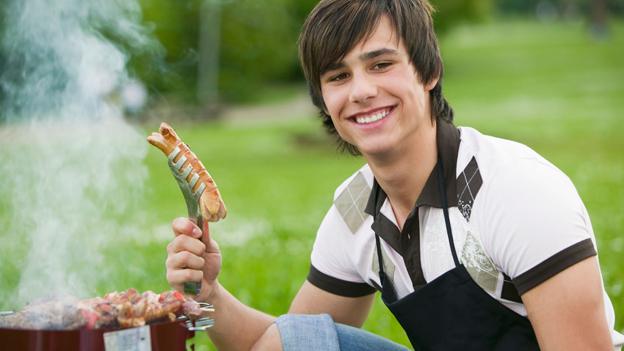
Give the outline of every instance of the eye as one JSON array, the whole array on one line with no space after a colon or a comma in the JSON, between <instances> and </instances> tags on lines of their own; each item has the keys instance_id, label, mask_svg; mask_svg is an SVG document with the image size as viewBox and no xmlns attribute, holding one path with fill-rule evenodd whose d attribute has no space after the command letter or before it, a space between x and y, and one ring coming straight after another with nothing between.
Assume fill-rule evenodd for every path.
<instances>
[{"instance_id":1,"label":"eye","mask_svg":"<svg viewBox=\"0 0 624 351\"><path fill-rule=\"evenodd\" d=\"M339 82L349 77L348 73L344 72L339 73L334 75L332 75L327 79L328 81L329 82Z\"/></svg>"},{"instance_id":2,"label":"eye","mask_svg":"<svg viewBox=\"0 0 624 351\"><path fill-rule=\"evenodd\" d=\"M378 62L376 63L372 66L372 70L377 71L382 71L392 65L392 62L387 62L383 61L385 62Z\"/></svg>"}]
</instances>

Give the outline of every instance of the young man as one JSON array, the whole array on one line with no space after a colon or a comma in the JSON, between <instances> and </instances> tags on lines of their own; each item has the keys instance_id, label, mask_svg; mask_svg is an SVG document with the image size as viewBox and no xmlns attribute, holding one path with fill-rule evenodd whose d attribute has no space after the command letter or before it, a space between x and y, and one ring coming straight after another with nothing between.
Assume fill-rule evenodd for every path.
<instances>
[{"instance_id":1,"label":"young man","mask_svg":"<svg viewBox=\"0 0 624 351\"><path fill-rule=\"evenodd\" d=\"M402 325L416 350L610 350L621 348L624 338L613 330L614 311L602 285L592 229L587 213L568 177L530 149L515 143L482 135L474 129L453 127L453 114L441 92L442 65L431 19L431 9L425 0L323 0L311 12L300 36L300 56L314 104L320 109L325 124L347 151L362 155L368 163L349 178L336 190L334 203L320 226L312 253L310 274L291 305L290 314L276 319L241 304L217 282L221 258L214 240L200 241L201 231L190 220L178 219L172 223L176 237L168 247L167 276L171 285L178 290L185 281L203 281L198 299L215 304L215 326L208 334L220 350L404 350L401 346L358 329L366 319L376 290L381 291L383 300Z\"/></svg>"}]
</instances>

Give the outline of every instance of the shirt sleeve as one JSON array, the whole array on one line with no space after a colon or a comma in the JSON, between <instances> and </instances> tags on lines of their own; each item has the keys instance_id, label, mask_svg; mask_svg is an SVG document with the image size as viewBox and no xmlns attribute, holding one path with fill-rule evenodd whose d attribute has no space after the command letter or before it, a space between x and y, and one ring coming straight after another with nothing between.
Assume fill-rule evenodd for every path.
<instances>
[{"instance_id":1,"label":"shirt sleeve","mask_svg":"<svg viewBox=\"0 0 624 351\"><path fill-rule=\"evenodd\" d=\"M307 279L310 283L323 290L337 295L349 297L358 297L368 295L375 292L375 289L363 281L356 268L352 262L348 254L349 242L353 235L334 206L332 206L323 220L318 231L311 255L311 264L309 273Z\"/></svg>"},{"instance_id":2,"label":"shirt sleeve","mask_svg":"<svg viewBox=\"0 0 624 351\"><path fill-rule=\"evenodd\" d=\"M496 265L511 278L520 295L526 292L581 260L596 255L594 235L587 212L574 186L568 177L555 167L543 159L530 158L521 160L511 169L502 170L491 176L488 184L484 186L484 196L475 200L488 202L480 204L487 207L478 220L483 231L484 244Z\"/></svg>"}]
</instances>

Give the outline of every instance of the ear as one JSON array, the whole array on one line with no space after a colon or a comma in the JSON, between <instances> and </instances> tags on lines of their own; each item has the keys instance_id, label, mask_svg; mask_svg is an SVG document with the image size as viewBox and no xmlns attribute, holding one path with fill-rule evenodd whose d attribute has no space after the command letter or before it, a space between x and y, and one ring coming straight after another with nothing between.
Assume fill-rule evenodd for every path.
<instances>
[{"instance_id":1,"label":"ear","mask_svg":"<svg viewBox=\"0 0 624 351\"><path fill-rule=\"evenodd\" d=\"M436 77L432 79L424 85L425 90L429 92L430 91L436 86L439 80L439 77Z\"/></svg>"}]
</instances>

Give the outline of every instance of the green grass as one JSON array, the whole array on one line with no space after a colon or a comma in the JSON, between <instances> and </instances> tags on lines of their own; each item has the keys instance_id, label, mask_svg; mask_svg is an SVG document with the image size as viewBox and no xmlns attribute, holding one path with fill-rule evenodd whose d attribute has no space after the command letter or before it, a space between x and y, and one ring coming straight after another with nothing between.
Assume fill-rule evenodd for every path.
<instances>
[{"instance_id":1,"label":"green grass","mask_svg":"<svg viewBox=\"0 0 624 351\"><path fill-rule=\"evenodd\" d=\"M617 329L624 330L624 266L621 258L624 251L624 156L623 119L620 115L624 107L624 23L614 23L612 37L604 42L593 42L581 23L540 24L513 20L457 29L443 39L442 51L446 66L445 92L456 113L456 124L475 127L484 133L519 141L533 148L563 170L574 182L589 211L599 246L601 266L606 288L616 309ZM310 249L318 226L332 199L334 188L365 161L337 153L330 139L324 136L319 122L311 116L278 124L245 126L217 123L180 126L178 131L208 167L219 185L229 209L228 219L213 226L213 235L220 242L224 259L220 281L246 304L273 314L284 313L307 273ZM141 290L164 290L168 288L164 276L165 247L170 237L169 223L174 217L185 215L184 203L161 154L150 148L145 161L149 176L145 183L146 195L122 215L116 217L120 224L139 225L142 229L137 236L111 233L101 266L91 268L94 275L107 270L106 279L97 280L96 293L135 287ZM19 259L28 245L17 232L0 229L0 309L12 307L9 299L20 279ZM365 328L408 345L408 339L378 299ZM11 221L10 199L0 195L0 226L7 228ZM145 134L157 126L144 126Z\"/></svg>"}]
</instances>

